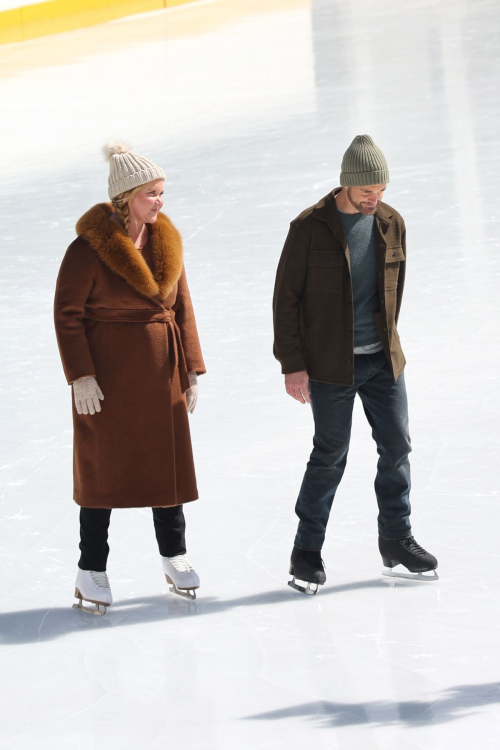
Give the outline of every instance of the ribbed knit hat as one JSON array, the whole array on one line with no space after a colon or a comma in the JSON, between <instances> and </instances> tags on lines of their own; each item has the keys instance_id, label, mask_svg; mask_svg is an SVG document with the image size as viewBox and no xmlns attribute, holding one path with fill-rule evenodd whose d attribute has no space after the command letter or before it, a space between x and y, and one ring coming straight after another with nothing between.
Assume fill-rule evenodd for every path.
<instances>
[{"instance_id":1,"label":"ribbed knit hat","mask_svg":"<svg viewBox=\"0 0 500 750\"><path fill-rule=\"evenodd\" d=\"M389 182L389 171L385 157L369 135L360 135L355 137L350 146L345 153L342 162L340 180L341 186L359 186L384 184Z\"/></svg>"},{"instance_id":2,"label":"ribbed knit hat","mask_svg":"<svg viewBox=\"0 0 500 750\"><path fill-rule=\"evenodd\" d=\"M157 179L165 179L166 175L161 168L148 159L130 150L127 144L120 142L107 142L103 149L104 154L110 163L110 172L108 182L108 192L111 199L124 192Z\"/></svg>"}]
</instances>

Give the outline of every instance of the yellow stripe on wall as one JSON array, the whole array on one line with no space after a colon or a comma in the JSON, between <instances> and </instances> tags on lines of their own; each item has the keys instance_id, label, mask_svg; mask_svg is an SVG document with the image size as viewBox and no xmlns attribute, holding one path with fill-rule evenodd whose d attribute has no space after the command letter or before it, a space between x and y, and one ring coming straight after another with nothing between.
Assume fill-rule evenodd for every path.
<instances>
[{"instance_id":1,"label":"yellow stripe on wall","mask_svg":"<svg viewBox=\"0 0 500 750\"><path fill-rule=\"evenodd\" d=\"M49 1L26 6L16 9L0 12L0 44L10 43L84 27L90 26L123 17L145 12L162 9L184 4L194 0L49 0Z\"/></svg>"},{"instance_id":2,"label":"yellow stripe on wall","mask_svg":"<svg viewBox=\"0 0 500 750\"><path fill-rule=\"evenodd\" d=\"M21 8L17 9L9 10L0 13L0 43L4 44L7 43L22 41L22 29Z\"/></svg>"}]
</instances>

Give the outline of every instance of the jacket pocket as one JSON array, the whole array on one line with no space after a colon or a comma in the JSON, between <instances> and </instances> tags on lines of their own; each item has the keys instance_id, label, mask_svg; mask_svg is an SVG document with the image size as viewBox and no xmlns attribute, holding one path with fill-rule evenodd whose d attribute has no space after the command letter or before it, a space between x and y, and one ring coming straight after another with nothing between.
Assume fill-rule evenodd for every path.
<instances>
[{"instance_id":1,"label":"jacket pocket","mask_svg":"<svg viewBox=\"0 0 500 750\"><path fill-rule=\"evenodd\" d=\"M310 250L308 256L308 270L306 288L307 290L317 292L331 292L340 293L342 289L343 271L343 267L344 257L342 253L330 250Z\"/></svg>"},{"instance_id":2,"label":"jacket pocket","mask_svg":"<svg viewBox=\"0 0 500 750\"><path fill-rule=\"evenodd\" d=\"M385 269L385 290L393 290L397 288L398 276L399 276L400 262L405 260L405 258L402 246L395 246L386 248Z\"/></svg>"}]
</instances>

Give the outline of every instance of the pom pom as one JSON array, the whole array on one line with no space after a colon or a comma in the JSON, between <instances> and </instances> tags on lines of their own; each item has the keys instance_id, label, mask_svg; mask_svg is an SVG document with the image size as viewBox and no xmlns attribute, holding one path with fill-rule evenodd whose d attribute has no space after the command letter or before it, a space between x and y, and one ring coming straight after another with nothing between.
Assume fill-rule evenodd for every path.
<instances>
[{"instance_id":1,"label":"pom pom","mask_svg":"<svg viewBox=\"0 0 500 750\"><path fill-rule=\"evenodd\" d=\"M122 154L126 153L130 151L130 146L124 142L118 141L108 141L103 148L103 153L108 162L114 154Z\"/></svg>"}]
</instances>

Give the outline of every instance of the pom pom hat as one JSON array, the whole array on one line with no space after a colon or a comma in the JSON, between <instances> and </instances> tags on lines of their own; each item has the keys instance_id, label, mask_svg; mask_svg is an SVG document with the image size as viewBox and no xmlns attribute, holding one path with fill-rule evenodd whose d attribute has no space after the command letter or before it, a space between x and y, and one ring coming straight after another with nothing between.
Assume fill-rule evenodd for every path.
<instances>
[{"instance_id":1,"label":"pom pom hat","mask_svg":"<svg viewBox=\"0 0 500 750\"><path fill-rule=\"evenodd\" d=\"M154 180L167 178L164 171L152 161L130 150L127 144L120 142L108 142L104 147L103 151L110 164L110 172L108 182L108 192L111 200L122 193Z\"/></svg>"},{"instance_id":2,"label":"pom pom hat","mask_svg":"<svg viewBox=\"0 0 500 750\"><path fill-rule=\"evenodd\" d=\"M340 180L341 186L360 186L384 184L389 182L389 171L385 157L369 135L360 135L355 137L352 143L345 153L342 162Z\"/></svg>"}]
</instances>

